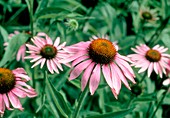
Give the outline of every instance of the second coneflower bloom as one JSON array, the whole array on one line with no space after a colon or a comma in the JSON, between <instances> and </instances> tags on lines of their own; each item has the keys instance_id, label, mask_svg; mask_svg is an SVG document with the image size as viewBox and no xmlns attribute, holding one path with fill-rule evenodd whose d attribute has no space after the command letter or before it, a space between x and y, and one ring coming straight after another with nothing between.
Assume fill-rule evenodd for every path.
<instances>
[{"instance_id":1,"label":"second coneflower bloom","mask_svg":"<svg viewBox=\"0 0 170 118\"><path fill-rule=\"evenodd\" d=\"M53 42L52 40L47 34L43 33L38 33L37 36L36 36L31 39L33 43L33 45L29 44L26 44L27 48L28 46L29 51L26 52L30 53L30 55L25 57L27 59L33 59L30 62L34 63L32 67L32 68L40 64L40 68L42 68L46 62L46 64L48 69L51 73L57 72L55 73L59 73L59 70L57 69L63 70L61 64L60 62L59 64L59 60L64 58L68 56L68 55L64 50L63 52L62 48L65 47L66 42L65 42L60 45L59 46L60 41L60 37L57 37L54 43ZM67 63L66 65L68 65Z\"/></svg>"},{"instance_id":2,"label":"second coneflower bloom","mask_svg":"<svg viewBox=\"0 0 170 118\"><path fill-rule=\"evenodd\" d=\"M143 72L147 70L148 74L148 76L149 78L153 70L154 72L155 70L155 73L160 75L161 79L163 73L166 74L166 70L168 67L168 69L170 68L167 63L168 63L168 61L170 57L170 55L165 53L168 49L169 48L165 48L162 46L157 45L152 48L150 48L146 45L144 44L139 45L141 46L136 46L136 49L134 48L131 49L136 53L138 54L133 54L129 55L129 56L133 62L133 64L132 65L141 69L137 72L139 73Z\"/></svg>"},{"instance_id":3,"label":"second coneflower bloom","mask_svg":"<svg viewBox=\"0 0 170 118\"><path fill-rule=\"evenodd\" d=\"M146 21L154 21L158 20L157 13L156 14L157 11L153 9L152 11L150 8L146 7L143 8L141 8L140 11L140 15L141 19L145 20Z\"/></svg>"},{"instance_id":4,"label":"second coneflower bloom","mask_svg":"<svg viewBox=\"0 0 170 118\"><path fill-rule=\"evenodd\" d=\"M22 44L18 50L16 57L17 62L18 61L22 60L23 63L24 61L25 54L26 52L26 47L24 43L23 46ZM8 36L8 38L10 41L12 37L20 33L19 31L14 31L14 33L10 33ZM6 41L3 45L5 46L5 50L6 49L9 43L7 42ZM29 33L30 33L30 32L29 31Z\"/></svg>"},{"instance_id":5,"label":"second coneflower bloom","mask_svg":"<svg viewBox=\"0 0 170 118\"><path fill-rule=\"evenodd\" d=\"M76 78L82 73L81 85L82 91L84 90L87 85L87 84L89 80L89 84L90 94L91 92L92 96L98 87L100 81L101 75L102 74L103 74L106 81L113 93L116 98L120 91L121 87L121 81L123 82L128 89L130 89L129 85L126 78L127 78L134 83L135 83L134 78L134 74L132 69L128 63L128 61L131 61L126 57L121 55L117 52L118 50L118 46L105 38L92 37L94 38L94 40L85 42L81 42L67 47L63 49L72 55L68 58L61 61L64 63L72 62L72 68L73 68L70 74L69 80L72 80Z\"/></svg>"},{"instance_id":6,"label":"second coneflower bloom","mask_svg":"<svg viewBox=\"0 0 170 118\"><path fill-rule=\"evenodd\" d=\"M28 81L32 79L27 75L27 74L23 68L18 68L14 70L12 70L5 68L0 68L0 117L2 117L6 109L11 110L13 110L13 108L18 109L22 111L24 109L21 104L19 98L21 98L30 97L30 98L38 96L37 95L37 94L33 88L26 83Z\"/></svg>"}]
</instances>

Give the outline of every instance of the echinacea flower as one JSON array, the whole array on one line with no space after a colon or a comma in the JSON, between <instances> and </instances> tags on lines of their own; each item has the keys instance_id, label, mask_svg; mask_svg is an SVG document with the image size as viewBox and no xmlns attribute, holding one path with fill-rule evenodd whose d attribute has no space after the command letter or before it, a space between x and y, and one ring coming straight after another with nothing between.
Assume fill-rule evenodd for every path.
<instances>
[{"instance_id":1,"label":"echinacea flower","mask_svg":"<svg viewBox=\"0 0 170 118\"><path fill-rule=\"evenodd\" d=\"M25 98L26 96L31 98L37 96L37 94L34 89L30 86L25 83L30 80L30 77L28 76L23 68L18 68L14 70L10 70L5 68L0 68L0 116L2 117L4 113L5 109L12 110L14 108L18 109L22 111L23 109L23 108L20 102L19 98ZM11 109L11 104L14 107L12 108Z\"/></svg>"},{"instance_id":2,"label":"echinacea flower","mask_svg":"<svg viewBox=\"0 0 170 118\"><path fill-rule=\"evenodd\" d=\"M163 73L166 74L166 70L168 67L168 69L170 68L167 63L168 63L168 61L170 57L170 55L165 53L168 49L169 48L164 48L163 46L157 45L152 48L150 48L146 45L144 44L139 45L141 46L136 46L136 49L134 48L131 49L136 53L138 54L132 54L128 55L132 61L133 62L132 66L134 66L138 68L140 68L141 69L137 72L139 73L143 72L147 70L148 77L150 77L150 76L153 70L154 72L155 70L155 73L160 75L161 79Z\"/></svg>"},{"instance_id":3,"label":"echinacea flower","mask_svg":"<svg viewBox=\"0 0 170 118\"><path fill-rule=\"evenodd\" d=\"M22 44L18 50L16 57L17 62L18 61L22 60L23 63L24 61L25 54L26 50L26 47L24 43L23 46ZM15 35L19 34L21 32L17 31L14 31L14 33L9 34L8 39L11 40L11 38ZM6 43L5 41L4 46L7 47L9 43L7 41Z\"/></svg>"},{"instance_id":4,"label":"echinacea flower","mask_svg":"<svg viewBox=\"0 0 170 118\"><path fill-rule=\"evenodd\" d=\"M158 20L157 13L156 14L157 11L153 9L151 11L151 9L147 7L144 7L140 9L140 15L141 19L145 20L146 21L154 21Z\"/></svg>"},{"instance_id":5,"label":"echinacea flower","mask_svg":"<svg viewBox=\"0 0 170 118\"><path fill-rule=\"evenodd\" d=\"M40 68L42 68L46 62L46 64L48 69L51 73L57 72L55 73L59 73L58 67L62 72L63 69L61 65L61 63L59 63L59 60L64 58L68 57L68 55L64 50L63 52L62 48L65 47L66 42L63 43L59 45L60 41L60 37L57 37L54 43L54 45L52 40L47 34L43 33L38 33L37 36L35 36L31 39L34 45L28 44L25 45L28 47L29 51L26 52L30 53L30 55L25 57L27 59L33 59L29 62L35 62L31 68L32 68L40 64ZM68 64L65 65L69 66Z\"/></svg>"},{"instance_id":6,"label":"echinacea flower","mask_svg":"<svg viewBox=\"0 0 170 118\"><path fill-rule=\"evenodd\" d=\"M129 85L126 78L127 78L134 83L135 83L134 76L135 76L133 71L127 61L131 61L126 57L121 55L117 52L118 50L118 46L105 38L106 37L100 38L93 36L94 40L85 42L80 42L71 46L66 47L63 49L72 55L66 59L62 60L63 64L64 63L72 62L72 68L73 68L70 74L69 80L72 80L76 78L82 73L83 73L81 81L81 87L82 91L84 90L87 85L87 84L89 80L89 89L92 96L98 87L100 80L101 74L103 74L105 79L107 83L111 89L116 99L120 91L121 87L121 81L123 82L128 89L130 89Z\"/></svg>"}]
</instances>

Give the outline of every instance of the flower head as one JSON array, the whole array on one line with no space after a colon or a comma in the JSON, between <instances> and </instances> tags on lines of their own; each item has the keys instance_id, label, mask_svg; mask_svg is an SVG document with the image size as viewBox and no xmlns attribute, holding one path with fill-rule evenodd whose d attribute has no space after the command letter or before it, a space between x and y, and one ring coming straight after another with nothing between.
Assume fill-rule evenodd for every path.
<instances>
[{"instance_id":1,"label":"flower head","mask_svg":"<svg viewBox=\"0 0 170 118\"><path fill-rule=\"evenodd\" d=\"M22 44L18 50L16 57L17 62L18 61L22 60L23 63L24 61L25 54L26 50L26 47L24 43L23 46ZM14 33L9 34L8 38L10 41L12 37L20 33L19 31L14 31ZM5 41L4 46L7 47L9 43L7 41L6 43Z\"/></svg>"},{"instance_id":2,"label":"flower head","mask_svg":"<svg viewBox=\"0 0 170 118\"><path fill-rule=\"evenodd\" d=\"M80 42L71 46L66 47L63 49L72 55L69 58L62 60L63 63L72 62L72 68L73 68L70 74L69 80L72 80L76 78L83 72L81 83L82 92L83 91L89 80L89 86L92 96L98 87L100 81L100 77L102 73L103 74L106 81L113 93L116 98L120 91L121 87L121 81L123 82L128 89L130 89L129 85L126 78L127 78L134 83L135 83L134 78L134 74L132 69L128 63L127 62L127 61L131 61L126 57L121 55L117 52L118 50L118 46L114 43L108 40L104 37L103 38L93 37L95 40L84 42Z\"/></svg>"},{"instance_id":3,"label":"flower head","mask_svg":"<svg viewBox=\"0 0 170 118\"><path fill-rule=\"evenodd\" d=\"M140 10L140 15L141 19L145 20L146 21L154 21L158 20L158 18L155 10L151 10L150 8L146 7L142 8Z\"/></svg>"},{"instance_id":4,"label":"flower head","mask_svg":"<svg viewBox=\"0 0 170 118\"><path fill-rule=\"evenodd\" d=\"M77 21L78 20L73 19L70 19L66 20L65 24L68 28L70 30L74 30L74 31L78 29L79 25Z\"/></svg>"},{"instance_id":5,"label":"flower head","mask_svg":"<svg viewBox=\"0 0 170 118\"><path fill-rule=\"evenodd\" d=\"M170 68L167 63L168 63L168 62L170 55L165 53L168 49L169 48L165 48L162 46L157 45L152 48L152 49L145 45L146 44L141 44L140 46L136 46L136 50L135 48L132 48L133 51L137 53L138 54L133 54L129 55L129 56L133 62L133 64L132 65L136 67L141 68L138 72L139 73L143 72L147 70L148 74L148 76L149 78L153 70L154 72L155 70L155 73L160 75L161 79L162 77L162 73L165 73L166 75L166 68Z\"/></svg>"},{"instance_id":6,"label":"flower head","mask_svg":"<svg viewBox=\"0 0 170 118\"><path fill-rule=\"evenodd\" d=\"M18 68L14 70L10 70L5 68L0 68L0 114L2 117L6 108L9 110L14 110L10 107L10 103L14 108L21 110L23 110L23 108L19 100L19 98L25 98L26 96L30 97L34 97L38 95L37 94L34 89L30 86L25 83L30 80L30 77L28 76L23 68Z\"/></svg>"},{"instance_id":7,"label":"flower head","mask_svg":"<svg viewBox=\"0 0 170 118\"><path fill-rule=\"evenodd\" d=\"M62 48L65 47L66 42L65 42L60 45L59 46L60 40L60 39L58 36L56 39L53 45L52 39L49 36L44 33L38 33L37 36L36 36L31 39L34 45L28 44L25 45L28 47L29 51L26 52L30 53L30 55L25 57L27 59L33 59L29 62L35 62L32 68L40 64L41 64L40 67L41 69L44 65L46 63L48 70L52 73L54 73L54 70L57 73L59 73L58 67L61 70L63 70L61 64L60 62L59 64L59 60L64 58L68 57L68 55L64 50L63 52ZM69 66L68 64L65 65Z\"/></svg>"}]
</instances>

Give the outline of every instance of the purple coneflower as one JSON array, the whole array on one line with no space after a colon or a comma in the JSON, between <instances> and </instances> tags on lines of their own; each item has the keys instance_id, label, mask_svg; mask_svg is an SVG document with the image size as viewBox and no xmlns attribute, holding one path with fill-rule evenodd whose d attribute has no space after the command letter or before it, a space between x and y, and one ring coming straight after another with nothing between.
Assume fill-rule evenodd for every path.
<instances>
[{"instance_id":1,"label":"purple coneflower","mask_svg":"<svg viewBox=\"0 0 170 118\"><path fill-rule=\"evenodd\" d=\"M63 43L59 45L60 41L60 37L57 37L54 43L54 45L52 40L47 34L43 33L38 33L37 36L35 36L31 39L33 43L33 45L29 44L26 44L27 48L28 46L29 51L26 52L30 53L30 55L25 57L27 59L33 59L29 62L35 62L31 68L32 68L40 64L40 68L42 68L46 62L46 64L48 69L51 73L54 73L54 70L57 73L59 73L58 67L60 70L64 70L63 69L60 62L59 64L59 60L65 58L69 56L62 48L65 47L66 42ZM69 66L68 64L65 65Z\"/></svg>"},{"instance_id":2,"label":"purple coneflower","mask_svg":"<svg viewBox=\"0 0 170 118\"><path fill-rule=\"evenodd\" d=\"M26 50L26 47L24 43L23 46L22 44L18 50L16 57L17 62L18 61L22 60L23 63L24 61L25 54ZM12 37L20 33L19 31L14 31L14 33L9 34L8 38L10 41ZM5 42L4 44L6 50L7 45L8 47L8 42Z\"/></svg>"},{"instance_id":3,"label":"purple coneflower","mask_svg":"<svg viewBox=\"0 0 170 118\"><path fill-rule=\"evenodd\" d=\"M169 48L165 48L162 46L157 45L152 48L150 48L146 45L144 44L139 45L141 46L136 46L136 49L134 48L131 49L136 53L138 54L132 54L128 55L133 62L133 64L132 65L141 69L137 72L139 73L143 72L147 70L148 74L148 76L149 78L153 70L154 72L155 70L155 73L160 75L161 79L162 77L162 73L166 74L166 68L170 68L167 63L168 63L168 61L170 57L170 55L165 53L168 49Z\"/></svg>"},{"instance_id":4,"label":"purple coneflower","mask_svg":"<svg viewBox=\"0 0 170 118\"><path fill-rule=\"evenodd\" d=\"M121 81L123 82L128 89L130 89L129 85L126 78L127 78L134 83L135 83L133 70L127 62L127 61L131 61L126 57L121 55L117 52L118 50L118 46L105 38L106 37L100 38L94 36L93 38L95 39L95 40L84 42L80 42L71 46L66 47L63 49L72 55L68 58L61 61L64 63L72 62L72 68L73 68L70 74L69 80L72 80L76 78L82 73L81 85L82 91L83 91L89 80L89 89L92 96L98 87L100 80L101 74L103 74L105 79L107 83L111 89L116 99L120 91L121 87Z\"/></svg>"},{"instance_id":5,"label":"purple coneflower","mask_svg":"<svg viewBox=\"0 0 170 118\"><path fill-rule=\"evenodd\" d=\"M14 70L10 70L5 68L0 68L0 113L1 117L2 117L6 108L9 110L13 110L13 108L11 108L11 104L14 108L21 110L23 110L23 108L20 102L19 98L25 98L27 96L32 98L33 97L37 96L37 94L34 89L30 86L25 83L30 80L30 77L28 76L23 68L18 68Z\"/></svg>"}]
</instances>

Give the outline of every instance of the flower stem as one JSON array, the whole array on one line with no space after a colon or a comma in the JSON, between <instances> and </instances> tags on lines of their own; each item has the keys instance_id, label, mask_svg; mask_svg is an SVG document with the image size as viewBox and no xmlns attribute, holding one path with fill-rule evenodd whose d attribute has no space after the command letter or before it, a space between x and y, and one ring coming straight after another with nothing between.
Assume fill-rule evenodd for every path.
<instances>
[{"instance_id":1,"label":"flower stem","mask_svg":"<svg viewBox=\"0 0 170 118\"><path fill-rule=\"evenodd\" d=\"M139 82L140 83L142 83L146 76L147 76L147 72L145 72L142 78Z\"/></svg>"},{"instance_id":2,"label":"flower stem","mask_svg":"<svg viewBox=\"0 0 170 118\"><path fill-rule=\"evenodd\" d=\"M79 98L78 103L76 106L75 112L74 113L72 117L73 118L78 118L79 117L79 113L83 105L83 104L88 92L88 87L86 86L85 90L82 92Z\"/></svg>"},{"instance_id":3,"label":"flower stem","mask_svg":"<svg viewBox=\"0 0 170 118\"><path fill-rule=\"evenodd\" d=\"M166 93L167 94L170 87L170 84L167 89L163 94L163 96L159 102L155 110L151 116L150 118L154 118L155 115L158 109L162 103L165 97L166 97Z\"/></svg>"}]
</instances>

